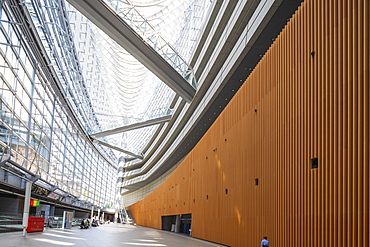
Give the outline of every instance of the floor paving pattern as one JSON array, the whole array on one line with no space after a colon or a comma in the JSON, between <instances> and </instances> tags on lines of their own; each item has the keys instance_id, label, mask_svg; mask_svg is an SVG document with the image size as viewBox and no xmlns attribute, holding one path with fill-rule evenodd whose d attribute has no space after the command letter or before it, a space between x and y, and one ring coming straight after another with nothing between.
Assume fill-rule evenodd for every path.
<instances>
[{"instance_id":1,"label":"floor paving pattern","mask_svg":"<svg viewBox=\"0 0 370 247\"><path fill-rule=\"evenodd\" d=\"M88 229L80 229L78 226L71 229L63 229L45 228L44 232L27 233L25 237L22 236L22 232L18 232L4 233L0 234L0 247L65 247L69 246L90 247L118 247L122 246L126 247L144 247L148 246L159 247L219 247L224 246L222 245L190 237L186 235L144 227L131 225L117 224L108 224Z\"/></svg>"}]
</instances>

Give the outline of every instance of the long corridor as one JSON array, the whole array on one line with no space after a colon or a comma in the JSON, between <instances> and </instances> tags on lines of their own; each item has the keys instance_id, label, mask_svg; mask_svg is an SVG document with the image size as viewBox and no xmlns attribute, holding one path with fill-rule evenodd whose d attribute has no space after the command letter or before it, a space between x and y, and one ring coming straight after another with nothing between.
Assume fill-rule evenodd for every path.
<instances>
[{"instance_id":1,"label":"long corridor","mask_svg":"<svg viewBox=\"0 0 370 247\"><path fill-rule=\"evenodd\" d=\"M45 228L44 232L28 233L24 238L21 232L16 232L0 234L0 247L61 247L68 246L91 247L112 247L127 246L138 247L142 246L173 247L220 247L221 245L201 240L187 236L170 232L138 226L118 224L108 224L88 229L80 229L78 226L71 229L55 229Z\"/></svg>"}]
</instances>

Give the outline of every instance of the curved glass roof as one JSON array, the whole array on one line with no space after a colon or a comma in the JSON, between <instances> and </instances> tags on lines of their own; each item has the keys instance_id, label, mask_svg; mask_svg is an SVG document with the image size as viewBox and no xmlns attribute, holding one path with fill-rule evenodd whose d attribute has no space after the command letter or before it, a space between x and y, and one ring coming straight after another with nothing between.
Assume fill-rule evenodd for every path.
<instances>
[{"instance_id":1,"label":"curved glass roof","mask_svg":"<svg viewBox=\"0 0 370 247\"><path fill-rule=\"evenodd\" d=\"M111 129L144 121L169 114L171 112L170 105L177 94L106 34L94 25L70 6L67 6L76 49L83 73L83 78L87 86L87 90L93 112L86 118L88 122L94 119L95 124L85 124L88 135ZM206 14L211 2L206 0L179 0L175 1L165 0L117 1L104 1L120 15L124 15L125 19L131 18L132 24L140 27L139 34L149 37L160 37L171 45L185 61L189 60L196 43ZM110 144L137 154L140 154L157 129L158 125L154 125L103 137L99 139ZM123 155L114 151L116 158ZM78 97L86 97L86 95L78 95Z\"/></svg>"}]
</instances>

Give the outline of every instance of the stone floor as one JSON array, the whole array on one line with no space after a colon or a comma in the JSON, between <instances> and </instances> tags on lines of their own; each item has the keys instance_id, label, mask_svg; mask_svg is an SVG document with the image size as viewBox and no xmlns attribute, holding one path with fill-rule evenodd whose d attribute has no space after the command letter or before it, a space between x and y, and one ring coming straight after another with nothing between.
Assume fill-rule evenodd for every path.
<instances>
[{"instance_id":1,"label":"stone floor","mask_svg":"<svg viewBox=\"0 0 370 247\"><path fill-rule=\"evenodd\" d=\"M168 247L209 247L224 246L217 244L201 240L180 234L138 226L119 224L108 224L88 229L80 229L78 226L71 229L53 229L45 228L44 232L28 233L23 238L22 232L0 233L0 246L3 247L62 247L67 246L100 247L115 247L122 246L143 247L147 246Z\"/></svg>"}]
</instances>

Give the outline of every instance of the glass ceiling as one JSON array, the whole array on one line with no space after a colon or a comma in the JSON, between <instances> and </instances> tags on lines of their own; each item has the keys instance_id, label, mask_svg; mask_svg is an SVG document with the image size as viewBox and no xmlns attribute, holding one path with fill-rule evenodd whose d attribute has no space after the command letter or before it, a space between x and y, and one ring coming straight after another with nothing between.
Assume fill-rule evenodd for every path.
<instances>
[{"instance_id":1,"label":"glass ceiling","mask_svg":"<svg viewBox=\"0 0 370 247\"><path fill-rule=\"evenodd\" d=\"M48 0L32 0L28 6L38 24L38 32L52 60L53 65L60 77L65 94L79 121L88 134L92 134L170 114L173 109L168 109L176 94L172 90L106 34L94 25L80 13L67 3ZM194 49L207 13L212 1L208 0L143 0L139 1L117 0L107 0L106 3L114 10L142 37L158 52L165 51L169 47L175 49L179 55L174 62L174 56L163 57L179 71L187 69L186 65ZM156 130L158 125L151 126L104 137L99 140L129 151L136 154L140 154ZM126 155L102 146L112 163L117 163L117 158ZM66 18L61 14L62 10Z\"/></svg>"},{"instance_id":2,"label":"glass ceiling","mask_svg":"<svg viewBox=\"0 0 370 247\"><path fill-rule=\"evenodd\" d=\"M101 69L104 76L104 89L107 93L108 108L103 108L94 104L95 112L100 124L98 128L91 131L96 132L144 121L169 114L171 110L169 107L174 98L175 94L168 86L161 81L120 46L95 26L89 23L91 25L97 53L99 57ZM144 0L140 1L105 1L121 15L125 15L132 18L130 25L139 25L135 22L147 21L153 29L146 28L141 35L159 35L173 47L181 56L184 60L188 61L194 48L208 8L211 2L206 0L176 0ZM152 136L158 125L138 129L109 136L101 139L111 144L137 154L141 152ZM118 158L124 154L117 154ZM134 16L133 11L139 16Z\"/></svg>"}]
</instances>

